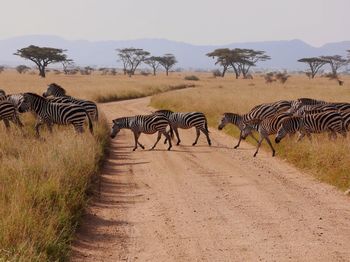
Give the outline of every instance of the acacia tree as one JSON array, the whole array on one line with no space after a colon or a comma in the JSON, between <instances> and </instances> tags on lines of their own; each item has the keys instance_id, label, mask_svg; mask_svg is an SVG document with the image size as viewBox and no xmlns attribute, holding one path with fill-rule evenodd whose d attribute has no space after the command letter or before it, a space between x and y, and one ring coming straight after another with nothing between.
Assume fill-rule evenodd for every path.
<instances>
[{"instance_id":1,"label":"acacia tree","mask_svg":"<svg viewBox=\"0 0 350 262\"><path fill-rule=\"evenodd\" d=\"M242 73L244 79L246 79L249 74L249 71L252 66L256 66L257 62L261 61L265 61L271 58L267 55L266 55L264 51L260 51L251 49L246 49L234 48L236 49L220 48L222 49L217 49L212 52L207 54L207 56L214 58L216 57L216 61L215 64L218 64L223 67L222 74L223 78L227 70L231 67L234 71L237 80Z\"/></svg>"},{"instance_id":2,"label":"acacia tree","mask_svg":"<svg viewBox=\"0 0 350 262\"><path fill-rule=\"evenodd\" d=\"M160 65L161 57L153 56L150 57L145 60L145 63L151 67L152 67L153 71L153 75L155 76L156 75L156 71Z\"/></svg>"},{"instance_id":3,"label":"acacia tree","mask_svg":"<svg viewBox=\"0 0 350 262\"><path fill-rule=\"evenodd\" d=\"M327 62L326 63L330 64L332 72L334 78L337 78L338 74L338 69L339 69L344 66L348 64L349 62L350 61L344 58L339 55L335 55L333 56L323 56L320 58Z\"/></svg>"},{"instance_id":4,"label":"acacia tree","mask_svg":"<svg viewBox=\"0 0 350 262\"><path fill-rule=\"evenodd\" d=\"M62 65L64 74L68 75L69 74L71 70L75 68L74 63L75 62L71 59L67 59L64 61L62 61Z\"/></svg>"},{"instance_id":5,"label":"acacia tree","mask_svg":"<svg viewBox=\"0 0 350 262\"><path fill-rule=\"evenodd\" d=\"M303 58L298 60L298 62L306 63L310 67L310 71L305 73L309 76L309 78L313 79L321 67L323 67L326 63L327 65L327 61L319 57L311 57L309 58Z\"/></svg>"},{"instance_id":6,"label":"acacia tree","mask_svg":"<svg viewBox=\"0 0 350 262\"><path fill-rule=\"evenodd\" d=\"M242 73L244 79L246 79L249 74L249 71L252 66L256 66L256 64L260 61L265 61L270 59L270 56L266 55L264 51L255 50L251 49L241 49L237 48L230 51L234 54L232 55L233 63L237 64L237 66L239 70L238 74L237 71L233 66L236 74L236 78L238 78L240 72L241 73Z\"/></svg>"},{"instance_id":7,"label":"acacia tree","mask_svg":"<svg viewBox=\"0 0 350 262\"><path fill-rule=\"evenodd\" d=\"M159 62L164 68L166 72L167 77L168 75L168 73L171 68L178 62L173 54L165 54L164 56L160 57Z\"/></svg>"},{"instance_id":8,"label":"acacia tree","mask_svg":"<svg viewBox=\"0 0 350 262\"><path fill-rule=\"evenodd\" d=\"M34 45L30 45L30 46L17 50L17 52L13 54L29 60L33 62L37 65L39 72L40 77L45 77L46 68L49 64L62 62L67 60L67 55L63 53L67 50L54 48L46 47L39 47Z\"/></svg>"},{"instance_id":9,"label":"acacia tree","mask_svg":"<svg viewBox=\"0 0 350 262\"><path fill-rule=\"evenodd\" d=\"M16 67L16 71L20 74L25 73L29 70L30 70L30 67L29 67L25 65L19 65Z\"/></svg>"},{"instance_id":10,"label":"acacia tree","mask_svg":"<svg viewBox=\"0 0 350 262\"><path fill-rule=\"evenodd\" d=\"M223 67L223 69L221 75L223 77L224 77L227 70L231 65L232 67L231 60L231 55L230 49L226 48L222 48L218 49L215 49L214 51L207 54L205 54L209 57L214 58L212 59L216 58L216 60L215 65L219 65Z\"/></svg>"},{"instance_id":11,"label":"acacia tree","mask_svg":"<svg viewBox=\"0 0 350 262\"><path fill-rule=\"evenodd\" d=\"M123 64L123 66L124 74L128 74L129 76L134 75L135 72L138 66L147 59L150 54L149 52L142 50L144 49L132 48L124 48L122 49L117 49L120 60Z\"/></svg>"}]
</instances>

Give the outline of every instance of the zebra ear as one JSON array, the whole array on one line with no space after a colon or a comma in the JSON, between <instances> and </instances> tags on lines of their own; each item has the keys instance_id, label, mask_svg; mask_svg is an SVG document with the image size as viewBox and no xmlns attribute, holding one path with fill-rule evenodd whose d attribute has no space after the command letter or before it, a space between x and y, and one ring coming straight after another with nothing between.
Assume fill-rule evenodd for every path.
<instances>
[{"instance_id":1,"label":"zebra ear","mask_svg":"<svg viewBox=\"0 0 350 262\"><path fill-rule=\"evenodd\" d=\"M117 123L116 119L115 118L114 120L111 121L115 124Z\"/></svg>"}]
</instances>

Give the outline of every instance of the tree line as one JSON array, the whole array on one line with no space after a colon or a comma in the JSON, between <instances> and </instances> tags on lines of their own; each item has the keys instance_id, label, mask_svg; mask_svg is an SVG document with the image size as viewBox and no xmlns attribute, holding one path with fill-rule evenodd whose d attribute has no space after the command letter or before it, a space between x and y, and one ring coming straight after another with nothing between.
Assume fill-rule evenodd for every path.
<instances>
[{"instance_id":1,"label":"tree line","mask_svg":"<svg viewBox=\"0 0 350 262\"><path fill-rule=\"evenodd\" d=\"M226 48L220 48L206 54L209 57L215 59L215 64L221 67L221 71L216 71L216 75L224 76L229 69L233 70L236 80L240 77L244 79L251 78L250 69L256 66L258 62L268 61L272 58L263 51L259 50L236 48L232 49ZM149 52L140 48L126 48L116 49L118 58L123 67L123 73L130 76L134 75L136 70L141 64L145 64L152 68L153 75L156 75L157 70L162 66L167 75L177 62L176 57L169 53L162 56L154 56ZM34 62L39 71L40 77L45 77L47 66L54 63L62 63L64 73L69 74L78 71L72 69L74 63L72 59L69 59L65 53L68 50L48 47L40 47L33 45L18 50L13 54ZM339 69L350 63L350 50L347 50L349 57L343 57L339 55L300 58L297 62L305 63L308 67L306 74L310 79L314 78L323 66L330 65L331 71L329 77L337 79ZM89 67L80 70L80 74L90 74L93 68ZM28 67L22 65L17 67L17 71L21 73L27 71ZM106 68L101 72L107 74L108 70ZM116 74L116 70L110 70L111 74ZM5 68L1 67L0 72Z\"/></svg>"}]
</instances>

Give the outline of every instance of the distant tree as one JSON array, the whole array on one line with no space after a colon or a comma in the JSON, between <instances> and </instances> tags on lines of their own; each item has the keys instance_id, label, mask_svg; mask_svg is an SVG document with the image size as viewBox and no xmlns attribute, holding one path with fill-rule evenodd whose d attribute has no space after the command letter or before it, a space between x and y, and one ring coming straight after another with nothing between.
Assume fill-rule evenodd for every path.
<instances>
[{"instance_id":1,"label":"distant tree","mask_svg":"<svg viewBox=\"0 0 350 262\"><path fill-rule=\"evenodd\" d=\"M30 70L30 67L29 67L25 65L19 65L16 67L16 71L20 74L26 73L26 72Z\"/></svg>"},{"instance_id":2,"label":"distant tree","mask_svg":"<svg viewBox=\"0 0 350 262\"><path fill-rule=\"evenodd\" d=\"M159 63L163 66L166 72L167 77L168 75L168 73L171 68L178 62L173 54L165 54L164 56L160 57Z\"/></svg>"},{"instance_id":3,"label":"distant tree","mask_svg":"<svg viewBox=\"0 0 350 262\"><path fill-rule=\"evenodd\" d=\"M83 75L91 75L91 74L94 70L95 69L89 66L87 66L85 67L80 69L80 74Z\"/></svg>"},{"instance_id":4,"label":"distant tree","mask_svg":"<svg viewBox=\"0 0 350 262\"><path fill-rule=\"evenodd\" d=\"M218 69L216 69L212 71L213 76L216 77L221 77L222 75L221 71Z\"/></svg>"},{"instance_id":5,"label":"distant tree","mask_svg":"<svg viewBox=\"0 0 350 262\"><path fill-rule=\"evenodd\" d=\"M161 57L156 56L152 56L148 58L144 61L144 62L151 67L152 67L153 71L153 75L155 76L156 75L156 71L160 65L160 63Z\"/></svg>"},{"instance_id":6,"label":"distant tree","mask_svg":"<svg viewBox=\"0 0 350 262\"><path fill-rule=\"evenodd\" d=\"M216 60L215 64L223 67L222 71L221 76L224 77L227 70L231 65L232 67L231 60L231 55L230 49L226 48L222 48L218 49L215 49L214 51L207 54L205 54L209 57L214 58L212 59L216 58Z\"/></svg>"},{"instance_id":7,"label":"distant tree","mask_svg":"<svg viewBox=\"0 0 350 262\"><path fill-rule=\"evenodd\" d=\"M136 70L139 65L147 59L150 54L149 52L142 50L144 49L132 48L125 48L123 49L117 49L120 60L123 64L123 66L124 74L128 74L129 76L134 75Z\"/></svg>"},{"instance_id":8,"label":"distant tree","mask_svg":"<svg viewBox=\"0 0 350 262\"><path fill-rule=\"evenodd\" d=\"M336 79L337 75L338 77L338 70L342 67L348 64L349 62L349 60L344 58L339 55L336 55L332 56L322 56L321 59L322 59L331 66L332 73Z\"/></svg>"},{"instance_id":9,"label":"distant tree","mask_svg":"<svg viewBox=\"0 0 350 262\"><path fill-rule=\"evenodd\" d=\"M0 73L1 73L5 70L5 66L0 66Z\"/></svg>"},{"instance_id":10,"label":"distant tree","mask_svg":"<svg viewBox=\"0 0 350 262\"><path fill-rule=\"evenodd\" d=\"M311 57L309 58L303 58L298 60L298 62L306 63L310 67L310 71L306 72L306 75L311 79L313 79L321 67L328 63L327 61L319 57Z\"/></svg>"},{"instance_id":11,"label":"distant tree","mask_svg":"<svg viewBox=\"0 0 350 262\"><path fill-rule=\"evenodd\" d=\"M62 60L62 65L64 74L67 74L65 75L69 74L70 70L71 70L75 67L74 62L72 59L67 59L63 61Z\"/></svg>"},{"instance_id":12,"label":"distant tree","mask_svg":"<svg viewBox=\"0 0 350 262\"><path fill-rule=\"evenodd\" d=\"M32 45L29 46L18 50L17 51L17 52L13 54L29 60L30 60L36 64L39 70L39 74L41 77L45 77L45 73L46 67L50 64L55 63L59 63L67 60L67 56L63 53L67 50L54 48L46 47L40 47Z\"/></svg>"},{"instance_id":13,"label":"distant tree","mask_svg":"<svg viewBox=\"0 0 350 262\"><path fill-rule=\"evenodd\" d=\"M115 74L116 76L117 72L116 68L111 68L110 70L110 74L114 76Z\"/></svg>"},{"instance_id":14,"label":"distant tree","mask_svg":"<svg viewBox=\"0 0 350 262\"><path fill-rule=\"evenodd\" d=\"M243 49L237 48L233 49L223 48L214 50L213 52L207 54L208 57L217 58L215 63L223 67L222 74L222 78L231 66L234 71L237 80L242 73L244 79L246 79L249 74L249 71L252 66L256 66L257 62L261 61L265 61L271 58L267 55L266 55L264 51L260 51L251 49Z\"/></svg>"},{"instance_id":15,"label":"distant tree","mask_svg":"<svg viewBox=\"0 0 350 262\"><path fill-rule=\"evenodd\" d=\"M266 55L264 51L249 49L241 49L238 48L231 50L232 56L232 65L236 73L236 77L237 79L239 75L236 71L234 65L235 64L238 66L240 74L241 72L245 80L249 74L249 72L250 68L256 66L256 64L260 61L265 61L270 59L270 56Z\"/></svg>"},{"instance_id":16,"label":"distant tree","mask_svg":"<svg viewBox=\"0 0 350 262\"><path fill-rule=\"evenodd\" d=\"M282 84L286 83L286 82L290 76L290 75L287 74L287 72L277 72L276 74L275 72L275 77L278 82L279 80Z\"/></svg>"}]
</instances>

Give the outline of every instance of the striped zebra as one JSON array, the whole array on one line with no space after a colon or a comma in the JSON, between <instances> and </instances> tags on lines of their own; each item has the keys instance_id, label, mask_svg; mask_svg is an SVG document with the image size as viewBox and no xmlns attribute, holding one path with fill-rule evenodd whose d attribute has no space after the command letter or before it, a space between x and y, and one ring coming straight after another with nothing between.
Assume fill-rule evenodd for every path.
<instances>
[{"instance_id":1,"label":"striped zebra","mask_svg":"<svg viewBox=\"0 0 350 262\"><path fill-rule=\"evenodd\" d=\"M37 121L35 126L36 134L39 138L39 128L42 124L46 123L51 133L53 124L63 125L67 125L72 124L74 127L76 132L81 133L84 131L83 125L87 117L90 132L93 133L93 128L90 116L89 115L84 107L74 104L53 103L38 95L33 93L23 93L23 100L19 108L19 112L23 112L32 111L37 115Z\"/></svg>"},{"instance_id":2,"label":"striped zebra","mask_svg":"<svg viewBox=\"0 0 350 262\"><path fill-rule=\"evenodd\" d=\"M17 110L19 106L22 102L23 100L23 94L19 93L20 94L0 95L0 101L8 101L12 103L15 107Z\"/></svg>"},{"instance_id":3,"label":"striped zebra","mask_svg":"<svg viewBox=\"0 0 350 262\"><path fill-rule=\"evenodd\" d=\"M10 102L6 100L2 101L0 101L0 120L4 121L5 126L8 130L10 127L9 121L13 122L15 124L21 128L23 125L18 116L16 107Z\"/></svg>"},{"instance_id":4,"label":"striped zebra","mask_svg":"<svg viewBox=\"0 0 350 262\"><path fill-rule=\"evenodd\" d=\"M257 127L260 137L258 141L257 147L256 151L253 156L256 157L256 156L263 141L265 139L270 147L272 151L272 156L275 156L275 150L269 138L270 135L275 134L276 134L283 120L287 119L291 117L291 113L284 112L273 116L266 118L259 123ZM257 128L249 125L245 125L242 132L242 138L246 138L251 132L252 127L253 128Z\"/></svg>"},{"instance_id":5,"label":"striped zebra","mask_svg":"<svg viewBox=\"0 0 350 262\"><path fill-rule=\"evenodd\" d=\"M44 96L46 98L51 96L53 97L49 100L54 103L71 103L79 105L84 107L89 114L92 119L97 121L98 119L98 111L96 103L95 103L91 101L79 99L69 96L66 95L66 90L57 84L55 83L51 83L43 94L43 98Z\"/></svg>"},{"instance_id":6,"label":"striped zebra","mask_svg":"<svg viewBox=\"0 0 350 262\"><path fill-rule=\"evenodd\" d=\"M318 100L309 98L299 98L299 99L292 101L291 106L288 112L293 113L300 109L302 107L307 105L312 106L318 105L327 104L327 102L322 100Z\"/></svg>"},{"instance_id":7,"label":"striped zebra","mask_svg":"<svg viewBox=\"0 0 350 262\"><path fill-rule=\"evenodd\" d=\"M243 117L241 115L234 113L224 113L220 122L218 129L221 130L228 124L232 124L238 127L240 129L241 133L245 127L245 125L243 121ZM234 146L234 149L238 148L240 144L242 139L244 139L240 134L239 140L236 146ZM252 133L251 131L249 134L257 143L258 141Z\"/></svg>"},{"instance_id":8,"label":"striped zebra","mask_svg":"<svg viewBox=\"0 0 350 262\"><path fill-rule=\"evenodd\" d=\"M349 131L350 131L350 109L348 110L339 111L339 113L342 117L343 121L343 126L344 130Z\"/></svg>"},{"instance_id":9,"label":"striped zebra","mask_svg":"<svg viewBox=\"0 0 350 262\"><path fill-rule=\"evenodd\" d=\"M188 129L194 127L195 127L196 131L196 138L192 145L194 147L197 143L201 132L206 136L207 142L210 147L211 145L211 141L210 139L206 116L200 112L191 112L183 113L175 112L168 110L158 110L153 114L160 115L164 115L168 120L170 124L171 128L174 132L178 140L176 145L179 145L181 141L178 131L178 128L184 129ZM166 143L166 140L163 142Z\"/></svg>"},{"instance_id":10,"label":"striped zebra","mask_svg":"<svg viewBox=\"0 0 350 262\"><path fill-rule=\"evenodd\" d=\"M299 142L306 134L311 141L311 133L316 133L329 132L329 138L335 138L337 137L336 133L341 133L345 138L346 134L344 129L343 118L341 114L335 111L327 111L322 113L314 114L308 114L302 117L297 116L293 116L284 120L278 130L275 138L275 142L278 143L288 134L297 132L301 133L298 139Z\"/></svg>"},{"instance_id":11,"label":"striped zebra","mask_svg":"<svg viewBox=\"0 0 350 262\"><path fill-rule=\"evenodd\" d=\"M321 113L327 111L336 111L340 112L343 111L350 110L350 103L326 103L328 104L314 105L309 105L303 106L298 110L295 113L296 116L302 116L305 114L312 114Z\"/></svg>"},{"instance_id":12,"label":"striped zebra","mask_svg":"<svg viewBox=\"0 0 350 262\"><path fill-rule=\"evenodd\" d=\"M169 124L168 119L163 115L159 115L154 114L150 115L140 115L129 117L123 117L113 120L113 124L111 134L111 138L115 138L121 129L129 129L133 132L135 141L135 145L133 151L137 150L137 145L141 145L139 146L144 150L144 146L138 142L139 136L140 138L141 133L149 134L153 134L158 132L158 136L156 142L150 150L153 150L156 146L160 139L162 134L165 136L168 141L169 145L168 150L170 150L172 146L171 141L169 134L166 129Z\"/></svg>"}]
</instances>

